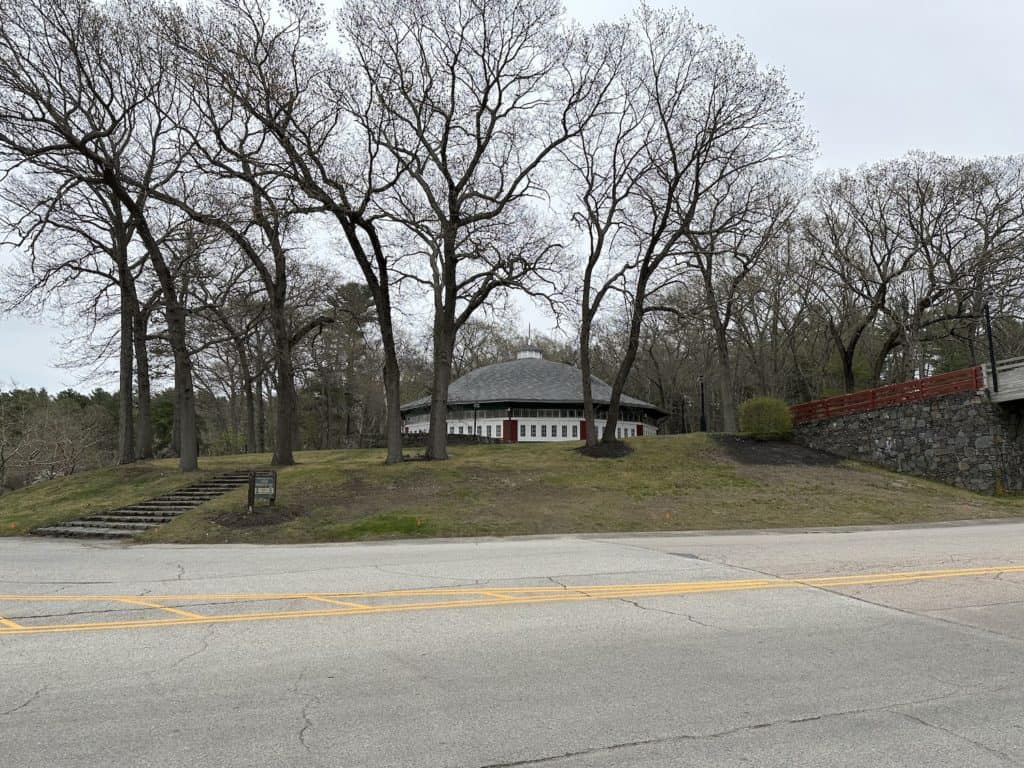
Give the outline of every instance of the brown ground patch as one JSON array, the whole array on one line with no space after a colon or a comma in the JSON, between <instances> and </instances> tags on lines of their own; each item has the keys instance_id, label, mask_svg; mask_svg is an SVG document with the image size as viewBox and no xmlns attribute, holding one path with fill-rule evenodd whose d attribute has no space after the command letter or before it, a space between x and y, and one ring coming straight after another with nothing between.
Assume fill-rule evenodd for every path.
<instances>
[{"instance_id":1,"label":"brown ground patch","mask_svg":"<svg viewBox=\"0 0 1024 768\"><path fill-rule=\"evenodd\" d=\"M302 513L298 510L281 505L273 506L258 506L251 515L246 509L235 509L227 510L213 518L213 522L225 528L238 529L256 528L281 524L300 517Z\"/></svg>"},{"instance_id":2,"label":"brown ground patch","mask_svg":"<svg viewBox=\"0 0 1024 768\"><path fill-rule=\"evenodd\" d=\"M625 443L620 441L610 442L611 443L600 442L595 446L591 447L586 445L576 450L583 455L592 458L623 458L633 453L633 449Z\"/></svg>"},{"instance_id":3,"label":"brown ground patch","mask_svg":"<svg viewBox=\"0 0 1024 768\"><path fill-rule=\"evenodd\" d=\"M789 465L810 466L835 466L843 460L839 457L786 441L763 441L736 435L716 434L711 437L724 451L728 457L742 464L751 465L785 466Z\"/></svg>"}]
</instances>

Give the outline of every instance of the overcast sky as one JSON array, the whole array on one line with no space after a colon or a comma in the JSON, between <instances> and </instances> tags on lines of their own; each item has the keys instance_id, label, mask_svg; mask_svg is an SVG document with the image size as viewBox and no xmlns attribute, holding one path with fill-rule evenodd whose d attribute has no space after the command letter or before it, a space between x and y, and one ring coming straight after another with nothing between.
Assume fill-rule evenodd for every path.
<instances>
[{"instance_id":1,"label":"overcast sky","mask_svg":"<svg viewBox=\"0 0 1024 768\"><path fill-rule=\"evenodd\" d=\"M961 155L1015 154L1024 151L1021 134L1024 117L1024 49L1019 36L1024 28L1024 4L1015 0L693 0L685 4L699 21L714 25L725 35L741 37L761 63L784 70L793 89L804 96L807 122L818 135L820 168L850 167L895 157L915 148ZM116 387L116 379L82 381L80 375L54 367L62 352L63 335L60 328L11 318L0 320L0 386L44 387L53 391L72 386L85 391L96 386ZM566 0L569 14L585 22L618 17L628 5L620 0Z\"/></svg>"}]
</instances>

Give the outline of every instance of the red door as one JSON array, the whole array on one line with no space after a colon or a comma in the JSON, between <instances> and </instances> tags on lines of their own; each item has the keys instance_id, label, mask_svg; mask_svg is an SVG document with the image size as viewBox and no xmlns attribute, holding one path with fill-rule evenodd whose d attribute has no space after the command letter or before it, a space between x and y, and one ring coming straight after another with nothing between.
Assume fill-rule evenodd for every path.
<instances>
[{"instance_id":1,"label":"red door","mask_svg":"<svg viewBox=\"0 0 1024 768\"><path fill-rule=\"evenodd\" d=\"M503 421L503 441L505 442L518 443L518 421L507 419Z\"/></svg>"},{"instance_id":2,"label":"red door","mask_svg":"<svg viewBox=\"0 0 1024 768\"><path fill-rule=\"evenodd\" d=\"M585 419L580 421L580 438L585 441L587 440L587 423Z\"/></svg>"},{"instance_id":3,"label":"red door","mask_svg":"<svg viewBox=\"0 0 1024 768\"><path fill-rule=\"evenodd\" d=\"M643 430L644 430L643 424L637 424L636 431L636 435L639 436L643 436L644 432Z\"/></svg>"}]
</instances>

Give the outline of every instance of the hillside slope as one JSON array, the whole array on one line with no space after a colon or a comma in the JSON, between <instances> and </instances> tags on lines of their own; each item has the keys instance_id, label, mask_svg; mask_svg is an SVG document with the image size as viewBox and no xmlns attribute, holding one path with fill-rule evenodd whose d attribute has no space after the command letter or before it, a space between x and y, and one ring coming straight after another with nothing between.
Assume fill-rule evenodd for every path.
<instances>
[{"instance_id":1,"label":"hillside slope","mask_svg":"<svg viewBox=\"0 0 1024 768\"><path fill-rule=\"evenodd\" d=\"M142 541L185 542L315 542L373 538L663 530L695 530L872 524L1024 516L1024 499L995 499L829 457L788 444L759 444L736 438L714 439L702 434L635 439L631 456L621 459L590 459L565 444L454 446L448 462L413 461L390 467L383 465L383 452L370 450L300 452L298 465L279 471L279 505L245 515L245 490L234 491L142 537ZM152 496L196 479L175 474L173 461L158 461L52 481L0 497L0 534L15 535L41 525ZM270 456L235 456L203 460L205 473L258 465Z\"/></svg>"}]
</instances>

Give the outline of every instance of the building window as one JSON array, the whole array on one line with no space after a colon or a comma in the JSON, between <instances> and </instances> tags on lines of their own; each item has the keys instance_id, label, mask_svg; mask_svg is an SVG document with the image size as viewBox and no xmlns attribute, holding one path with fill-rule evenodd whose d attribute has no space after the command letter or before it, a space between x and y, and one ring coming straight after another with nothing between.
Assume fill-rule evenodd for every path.
<instances>
[{"instance_id":1,"label":"building window","mask_svg":"<svg viewBox=\"0 0 1024 768\"><path fill-rule=\"evenodd\" d=\"M459 426L458 430L458 434L464 434L464 430L463 426Z\"/></svg>"},{"instance_id":2,"label":"building window","mask_svg":"<svg viewBox=\"0 0 1024 768\"><path fill-rule=\"evenodd\" d=\"M524 424L520 424L520 434L521 438L526 436L526 425Z\"/></svg>"},{"instance_id":3,"label":"building window","mask_svg":"<svg viewBox=\"0 0 1024 768\"><path fill-rule=\"evenodd\" d=\"M476 431L477 429L476 433L478 436L482 436L482 426L477 426Z\"/></svg>"},{"instance_id":4,"label":"building window","mask_svg":"<svg viewBox=\"0 0 1024 768\"><path fill-rule=\"evenodd\" d=\"M547 437L547 426L545 425L541 425L541 437Z\"/></svg>"},{"instance_id":5,"label":"building window","mask_svg":"<svg viewBox=\"0 0 1024 768\"><path fill-rule=\"evenodd\" d=\"M536 425L531 423L530 428L530 433L531 437L536 437L537 431Z\"/></svg>"},{"instance_id":6,"label":"building window","mask_svg":"<svg viewBox=\"0 0 1024 768\"><path fill-rule=\"evenodd\" d=\"M568 435L568 426L564 424L563 424L561 428L561 432L562 432L561 436L565 439Z\"/></svg>"},{"instance_id":7,"label":"building window","mask_svg":"<svg viewBox=\"0 0 1024 768\"><path fill-rule=\"evenodd\" d=\"M492 427L493 426L489 425L486 428L486 434L487 438L492 436Z\"/></svg>"},{"instance_id":8,"label":"building window","mask_svg":"<svg viewBox=\"0 0 1024 768\"><path fill-rule=\"evenodd\" d=\"M453 434L455 433L455 429L454 425L449 425L449 434Z\"/></svg>"},{"instance_id":9,"label":"building window","mask_svg":"<svg viewBox=\"0 0 1024 768\"><path fill-rule=\"evenodd\" d=\"M572 437L577 439L578 435L578 425L574 424L572 427Z\"/></svg>"}]
</instances>

